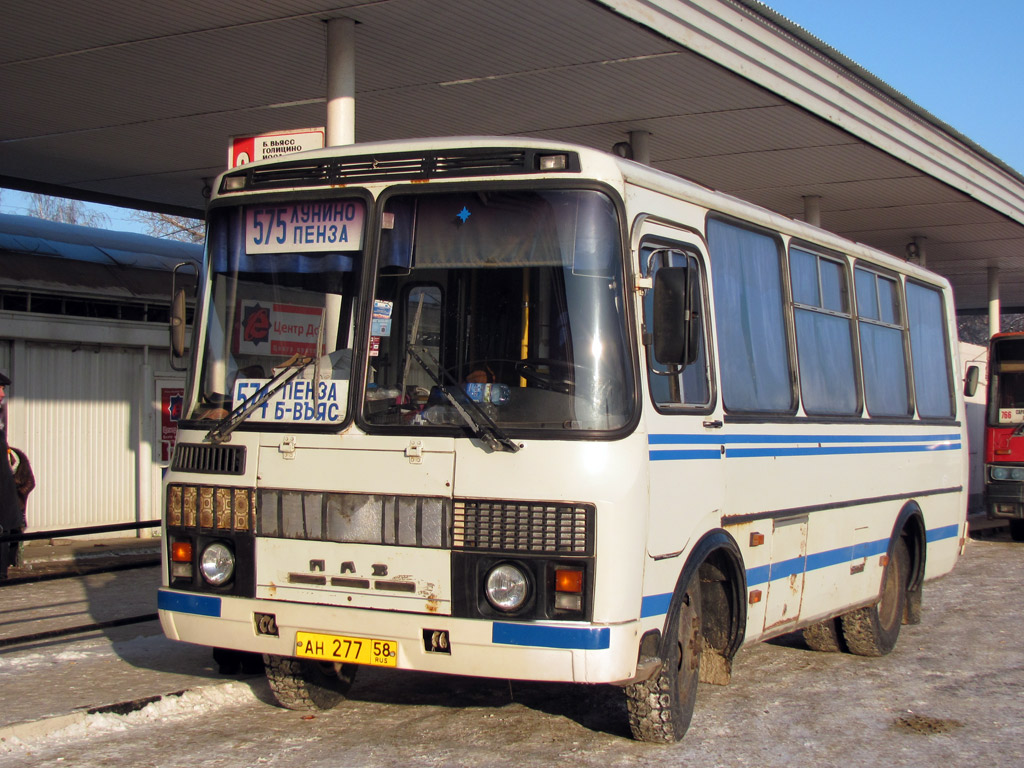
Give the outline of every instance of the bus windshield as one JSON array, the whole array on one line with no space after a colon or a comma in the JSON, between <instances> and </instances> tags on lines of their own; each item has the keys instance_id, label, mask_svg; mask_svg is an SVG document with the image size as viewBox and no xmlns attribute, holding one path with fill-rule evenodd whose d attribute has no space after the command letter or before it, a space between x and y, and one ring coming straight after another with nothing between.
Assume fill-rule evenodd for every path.
<instances>
[{"instance_id":1,"label":"bus windshield","mask_svg":"<svg viewBox=\"0 0 1024 768\"><path fill-rule=\"evenodd\" d=\"M345 418L352 357L352 332L366 220L366 203L361 199L337 199L216 209L210 212L208 243L210 273L199 370L199 398L190 416L194 419L223 419L229 412L258 397L264 401L246 417L251 422L328 424L341 422ZM273 397L260 397L272 389Z\"/></svg>"},{"instance_id":2,"label":"bus windshield","mask_svg":"<svg viewBox=\"0 0 1024 768\"><path fill-rule=\"evenodd\" d=\"M1024 424L1024 336L1007 336L992 339L989 366L990 391L989 404L989 423L994 426L1019 426Z\"/></svg>"},{"instance_id":3,"label":"bus windshield","mask_svg":"<svg viewBox=\"0 0 1024 768\"><path fill-rule=\"evenodd\" d=\"M487 423L504 432L620 429L633 417L634 381L628 348L620 226L615 206L605 194L591 190L546 189L525 191L474 191L392 195L383 204L380 254L374 290L363 417L369 425L407 429L476 427Z\"/></svg>"}]
</instances>

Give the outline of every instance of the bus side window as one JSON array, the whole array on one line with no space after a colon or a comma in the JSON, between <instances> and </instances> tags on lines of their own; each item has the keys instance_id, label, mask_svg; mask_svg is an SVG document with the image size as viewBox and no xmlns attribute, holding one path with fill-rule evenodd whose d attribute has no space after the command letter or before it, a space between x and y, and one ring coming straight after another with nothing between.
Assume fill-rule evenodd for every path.
<instances>
[{"instance_id":1,"label":"bus side window","mask_svg":"<svg viewBox=\"0 0 1024 768\"><path fill-rule=\"evenodd\" d=\"M855 287L866 404L869 415L873 417L906 417L910 415L909 389L898 283L896 279L858 266L855 270Z\"/></svg>"},{"instance_id":2,"label":"bus side window","mask_svg":"<svg viewBox=\"0 0 1024 768\"><path fill-rule=\"evenodd\" d=\"M802 248L792 247L790 251L790 269L802 403L807 415L846 416L859 415L861 407L857 383L858 379L854 356L852 317L845 266L840 260L823 256Z\"/></svg>"},{"instance_id":3,"label":"bus side window","mask_svg":"<svg viewBox=\"0 0 1024 768\"><path fill-rule=\"evenodd\" d=\"M709 255L714 283L717 359L720 373L723 404L726 410L732 412L787 414L796 412L796 403L787 333L782 276L781 240L777 234L709 217L707 223Z\"/></svg>"},{"instance_id":4,"label":"bus side window","mask_svg":"<svg viewBox=\"0 0 1024 768\"><path fill-rule=\"evenodd\" d=\"M946 320L942 295L938 289L907 280L906 285L907 310L917 410L920 418L951 418L954 414L954 395L949 352L947 343Z\"/></svg>"},{"instance_id":5,"label":"bus side window","mask_svg":"<svg viewBox=\"0 0 1024 768\"><path fill-rule=\"evenodd\" d=\"M685 406L705 408L710 405L710 391L705 333L706 323L703 287L704 283L699 260L695 252L677 244L650 240L642 245L640 250L644 275L653 279L661 267L685 268L689 270L696 307L691 308L699 327L696 360L681 371L676 368L659 363L654 359L653 346L648 343L646 350L651 394L655 405L662 407L674 407ZM653 291L648 290L644 298L644 326L649 336L653 329Z\"/></svg>"}]
</instances>

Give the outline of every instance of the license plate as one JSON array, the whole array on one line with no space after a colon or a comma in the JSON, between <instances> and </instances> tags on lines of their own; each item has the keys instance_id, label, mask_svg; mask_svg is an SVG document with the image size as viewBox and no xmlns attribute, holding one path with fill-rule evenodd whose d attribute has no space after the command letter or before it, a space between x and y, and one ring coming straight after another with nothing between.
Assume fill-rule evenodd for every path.
<instances>
[{"instance_id":1,"label":"license plate","mask_svg":"<svg viewBox=\"0 0 1024 768\"><path fill-rule=\"evenodd\" d=\"M362 638L314 633L299 631L296 635L296 656L323 661L378 666L397 667L398 641L370 638Z\"/></svg>"}]
</instances>

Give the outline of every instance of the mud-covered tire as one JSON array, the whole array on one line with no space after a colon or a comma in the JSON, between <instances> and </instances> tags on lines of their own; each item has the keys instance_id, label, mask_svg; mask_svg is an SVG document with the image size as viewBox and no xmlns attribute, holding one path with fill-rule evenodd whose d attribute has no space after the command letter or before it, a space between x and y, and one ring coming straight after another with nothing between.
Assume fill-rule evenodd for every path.
<instances>
[{"instance_id":1,"label":"mud-covered tire","mask_svg":"<svg viewBox=\"0 0 1024 768\"><path fill-rule=\"evenodd\" d=\"M896 644L905 612L910 566L909 554L905 541L901 538L896 544L884 574L880 600L875 604L844 614L841 618L843 638L847 648L853 654L865 656L883 656L892 651Z\"/></svg>"},{"instance_id":2,"label":"mud-covered tire","mask_svg":"<svg viewBox=\"0 0 1024 768\"><path fill-rule=\"evenodd\" d=\"M694 709L699 678L700 656L702 646L700 584L698 575L694 574L680 598L680 605L667 635L675 641L665 643L665 652L659 672L646 681L631 684L625 688L630 727L634 738L640 741L658 743L673 743L680 740L687 731Z\"/></svg>"},{"instance_id":3,"label":"mud-covered tire","mask_svg":"<svg viewBox=\"0 0 1024 768\"><path fill-rule=\"evenodd\" d=\"M328 710L343 701L354 680L357 669L355 665L310 661L287 657L265 654L263 658L266 676L274 698L281 707L294 710Z\"/></svg>"},{"instance_id":4,"label":"mud-covered tire","mask_svg":"<svg viewBox=\"0 0 1024 768\"><path fill-rule=\"evenodd\" d=\"M831 618L803 629L803 638L808 647L813 651L835 653L842 651L842 640L840 622L839 618Z\"/></svg>"},{"instance_id":5,"label":"mud-covered tire","mask_svg":"<svg viewBox=\"0 0 1024 768\"><path fill-rule=\"evenodd\" d=\"M1008 521L1009 523L1009 531L1011 539L1016 542L1024 542L1024 520L1013 519Z\"/></svg>"}]
</instances>

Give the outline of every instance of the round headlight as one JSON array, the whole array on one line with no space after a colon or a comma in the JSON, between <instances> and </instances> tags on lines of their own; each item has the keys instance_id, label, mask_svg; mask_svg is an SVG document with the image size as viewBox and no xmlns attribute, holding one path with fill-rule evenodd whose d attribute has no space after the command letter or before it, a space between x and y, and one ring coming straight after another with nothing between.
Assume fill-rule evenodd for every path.
<instances>
[{"instance_id":1,"label":"round headlight","mask_svg":"<svg viewBox=\"0 0 1024 768\"><path fill-rule=\"evenodd\" d=\"M235 563L235 559L231 550L224 543L214 542L207 546L202 553L199 566L204 579L212 585L219 586L227 582L233 574Z\"/></svg>"},{"instance_id":2,"label":"round headlight","mask_svg":"<svg viewBox=\"0 0 1024 768\"><path fill-rule=\"evenodd\" d=\"M1024 481L1024 468L1016 467L1010 470L1010 479L1017 481Z\"/></svg>"},{"instance_id":3,"label":"round headlight","mask_svg":"<svg viewBox=\"0 0 1024 768\"><path fill-rule=\"evenodd\" d=\"M506 612L511 612L520 608L526 601L529 590L529 585L526 575L516 566L509 564L501 564L490 570L485 580L484 590L487 599L494 608Z\"/></svg>"},{"instance_id":4,"label":"round headlight","mask_svg":"<svg viewBox=\"0 0 1024 768\"><path fill-rule=\"evenodd\" d=\"M1008 480L1010 476L1010 470L1008 467L994 466L991 469L991 477L995 480Z\"/></svg>"}]
</instances>

